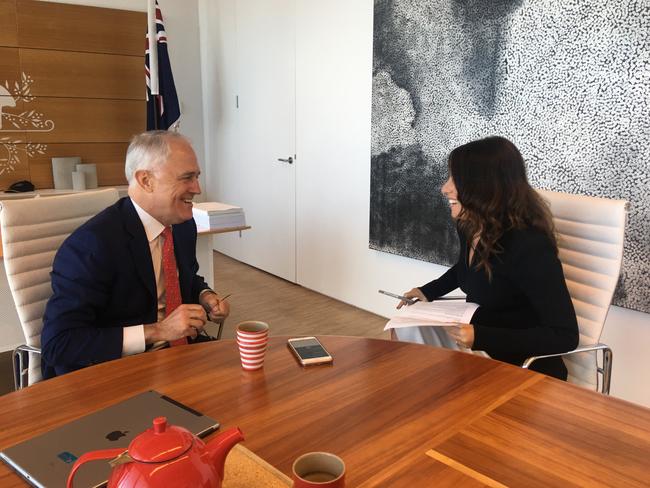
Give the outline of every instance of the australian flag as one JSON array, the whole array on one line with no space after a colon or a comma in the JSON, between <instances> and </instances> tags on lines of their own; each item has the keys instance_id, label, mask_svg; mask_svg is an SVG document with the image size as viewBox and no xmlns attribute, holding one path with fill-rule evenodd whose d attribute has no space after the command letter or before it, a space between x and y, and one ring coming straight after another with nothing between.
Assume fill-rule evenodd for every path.
<instances>
[{"instance_id":1,"label":"australian flag","mask_svg":"<svg viewBox=\"0 0 650 488\"><path fill-rule=\"evenodd\" d=\"M149 0L150 5L149 12L149 20L145 51L145 62L147 109L147 130L166 130L170 128L176 128L180 117L180 110L169 58L167 46L167 39L161 11L157 0ZM151 38L151 29L155 26L155 40Z\"/></svg>"}]
</instances>

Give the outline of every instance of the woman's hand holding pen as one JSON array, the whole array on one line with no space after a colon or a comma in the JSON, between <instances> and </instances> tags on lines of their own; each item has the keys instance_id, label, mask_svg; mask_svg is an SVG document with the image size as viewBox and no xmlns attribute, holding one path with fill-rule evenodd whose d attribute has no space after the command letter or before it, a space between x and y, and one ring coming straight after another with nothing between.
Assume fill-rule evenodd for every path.
<instances>
[{"instance_id":1,"label":"woman's hand holding pen","mask_svg":"<svg viewBox=\"0 0 650 488\"><path fill-rule=\"evenodd\" d=\"M414 288L409 291L403 293L403 296L409 298L425 302L429 301L419 288ZM398 304L396 308L399 309L403 306L408 304L405 300L401 300Z\"/></svg>"}]
</instances>

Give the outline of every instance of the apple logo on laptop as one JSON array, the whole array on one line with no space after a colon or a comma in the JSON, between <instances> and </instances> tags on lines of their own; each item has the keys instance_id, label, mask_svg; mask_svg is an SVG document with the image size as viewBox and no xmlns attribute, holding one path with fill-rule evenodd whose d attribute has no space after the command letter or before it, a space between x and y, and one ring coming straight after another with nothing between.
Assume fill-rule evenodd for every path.
<instances>
[{"instance_id":1,"label":"apple logo on laptop","mask_svg":"<svg viewBox=\"0 0 650 488\"><path fill-rule=\"evenodd\" d=\"M122 437L123 437L130 431L121 431L117 430L109 433L104 437L110 441L116 441Z\"/></svg>"}]
</instances>

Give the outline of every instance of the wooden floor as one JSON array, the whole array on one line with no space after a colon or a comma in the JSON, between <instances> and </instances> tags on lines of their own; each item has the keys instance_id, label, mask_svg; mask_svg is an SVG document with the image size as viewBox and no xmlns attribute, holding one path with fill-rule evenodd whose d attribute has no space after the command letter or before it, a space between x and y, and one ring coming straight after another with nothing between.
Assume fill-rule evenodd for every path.
<instances>
[{"instance_id":1,"label":"wooden floor","mask_svg":"<svg viewBox=\"0 0 650 488\"><path fill-rule=\"evenodd\" d=\"M279 278L215 252L214 256L215 268L215 289L220 295L233 294L230 298L231 312L224 329L223 338L233 338L235 325L246 320L259 320L269 323L270 335L348 335L379 338L389 338L389 334L382 331L387 319L325 296Z\"/></svg>"},{"instance_id":2,"label":"wooden floor","mask_svg":"<svg viewBox=\"0 0 650 488\"><path fill-rule=\"evenodd\" d=\"M225 324L222 339L233 339L235 326L240 322L247 320L259 320L269 323L270 335L289 335L293 336L314 335L347 335L380 338L389 338L388 333L382 331L387 319L330 298L274 276L215 252L214 257L214 266L215 288L222 296L231 293L230 301L231 313ZM0 354L0 395L13 390L13 383L10 358L10 352ZM208 327L209 333L216 334L214 328Z\"/></svg>"}]
</instances>

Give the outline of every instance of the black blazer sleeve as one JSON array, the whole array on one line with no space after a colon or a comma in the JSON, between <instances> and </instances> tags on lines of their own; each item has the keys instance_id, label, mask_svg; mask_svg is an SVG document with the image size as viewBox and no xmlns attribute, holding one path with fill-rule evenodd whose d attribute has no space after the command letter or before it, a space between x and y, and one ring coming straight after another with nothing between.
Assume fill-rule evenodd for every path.
<instances>
[{"instance_id":1,"label":"black blazer sleeve","mask_svg":"<svg viewBox=\"0 0 650 488\"><path fill-rule=\"evenodd\" d=\"M426 284L420 287L419 288L429 301L444 295L459 287L457 271L458 263L445 272L441 277Z\"/></svg>"},{"instance_id":2,"label":"black blazer sleeve","mask_svg":"<svg viewBox=\"0 0 650 488\"><path fill-rule=\"evenodd\" d=\"M579 336L576 316L565 281L560 262L548 238L538 232L523 232L518 235L503 257L504 267L513 286L520 291L528 302L534 316L523 318L521 327L513 327L483 326L483 322L495 324L495 318L487 316L488 311L479 308L472 319L474 325L475 339L473 349L487 351L490 355L501 356L518 357L522 360L531 356L566 352L577 347Z\"/></svg>"},{"instance_id":3,"label":"black blazer sleeve","mask_svg":"<svg viewBox=\"0 0 650 488\"><path fill-rule=\"evenodd\" d=\"M91 232L81 230L72 234L63 244L55 257L51 279L53 294L47 305L44 317L45 326L42 333L42 346L43 362L52 365L70 365L70 369L119 358L122 352L122 327L100 327L98 312L105 309L109 304L113 275L115 267L111 260L111 252L97 235Z\"/></svg>"}]
</instances>

